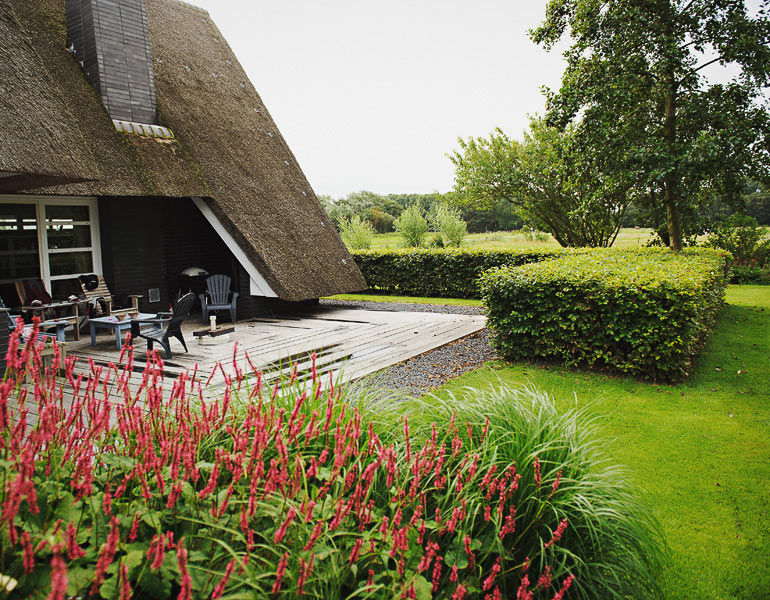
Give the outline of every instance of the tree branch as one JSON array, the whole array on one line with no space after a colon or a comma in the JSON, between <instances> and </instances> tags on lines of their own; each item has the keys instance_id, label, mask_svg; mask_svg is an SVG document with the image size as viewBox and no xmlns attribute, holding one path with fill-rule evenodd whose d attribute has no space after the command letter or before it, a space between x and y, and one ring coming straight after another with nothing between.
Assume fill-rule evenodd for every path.
<instances>
[{"instance_id":1,"label":"tree branch","mask_svg":"<svg viewBox=\"0 0 770 600\"><path fill-rule=\"evenodd\" d=\"M724 56L720 56L699 66L690 72L695 73L708 66L724 59Z\"/></svg>"},{"instance_id":2,"label":"tree branch","mask_svg":"<svg viewBox=\"0 0 770 600\"><path fill-rule=\"evenodd\" d=\"M690 2L678 12L678 15L681 15L689 11L689 10L696 1L697 0L690 0Z\"/></svg>"}]
</instances>

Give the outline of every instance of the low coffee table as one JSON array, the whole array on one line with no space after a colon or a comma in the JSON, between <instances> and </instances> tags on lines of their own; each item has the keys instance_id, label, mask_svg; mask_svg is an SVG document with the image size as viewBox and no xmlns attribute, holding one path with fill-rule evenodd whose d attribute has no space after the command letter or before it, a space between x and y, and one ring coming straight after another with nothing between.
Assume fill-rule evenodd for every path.
<instances>
[{"instance_id":1,"label":"low coffee table","mask_svg":"<svg viewBox=\"0 0 770 600\"><path fill-rule=\"evenodd\" d=\"M122 347L122 332L126 330L130 330L132 319L127 317L120 321L116 316L107 316L103 317L98 317L90 319L90 325L91 345L96 346L96 329L100 328L115 331L116 347L119 351ZM136 319L152 319L157 315L144 313L139 313ZM139 326L149 326L154 325L154 323L143 323Z\"/></svg>"}]
</instances>

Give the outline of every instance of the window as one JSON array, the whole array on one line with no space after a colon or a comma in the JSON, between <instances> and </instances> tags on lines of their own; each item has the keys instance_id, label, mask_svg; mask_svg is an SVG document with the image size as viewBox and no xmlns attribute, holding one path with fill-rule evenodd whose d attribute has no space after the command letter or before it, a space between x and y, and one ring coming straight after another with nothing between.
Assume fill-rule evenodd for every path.
<instances>
[{"instance_id":1,"label":"window","mask_svg":"<svg viewBox=\"0 0 770 600\"><path fill-rule=\"evenodd\" d=\"M10 284L20 279L41 278L54 297L62 298L75 290L74 279L79 275L93 272L101 273L101 260L99 248L98 211L96 200L87 198L57 198L14 196L0 197L0 283Z\"/></svg>"}]
</instances>

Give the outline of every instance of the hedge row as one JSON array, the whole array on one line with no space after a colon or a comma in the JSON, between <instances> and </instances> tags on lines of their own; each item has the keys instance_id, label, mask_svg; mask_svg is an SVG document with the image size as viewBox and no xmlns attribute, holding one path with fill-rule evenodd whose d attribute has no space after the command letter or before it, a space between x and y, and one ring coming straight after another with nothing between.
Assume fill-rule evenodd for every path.
<instances>
[{"instance_id":1,"label":"hedge row","mask_svg":"<svg viewBox=\"0 0 770 600\"><path fill-rule=\"evenodd\" d=\"M479 298L478 280L482 274L490 268L508 265L521 265L557 257L566 251L558 249L501 250L462 249L386 249L357 251L352 254L370 289L396 294L430 297Z\"/></svg>"},{"instance_id":2,"label":"hedge row","mask_svg":"<svg viewBox=\"0 0 770 600\"><path fill-rule=\"evenodd\" d=\"M607 369L655 380L672 381L687 376L694 360L712 327L723 302L727 273L725 253L709 250L694 250L676 254L661 249L613 250L601 249L567 254L553 260L517 267L504 267L491 270L482 277L481 286L489 324L494 332L494 343L501 355L510 360L550 360L573 366Z\"/></svg>"}]
</instances>

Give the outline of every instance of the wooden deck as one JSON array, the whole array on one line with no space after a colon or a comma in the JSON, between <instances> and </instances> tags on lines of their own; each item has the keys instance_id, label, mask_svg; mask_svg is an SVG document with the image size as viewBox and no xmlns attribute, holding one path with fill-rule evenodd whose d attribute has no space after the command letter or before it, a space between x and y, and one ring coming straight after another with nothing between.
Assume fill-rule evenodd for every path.
<instances>
[{"instance_id":1,"label":"wooden deck","mask_svg":"<svg viewBox=\"0 0 770 600\"><path fill-rule=\"evenodd\" d=\"M212 341L200 342L193 337L192 331L204 327L196 319L190 319L182 326L189 350L186 354L177 340L171 342L173 357L165 361L165 382L169 387L181 372L197 370L205 379L216 369L209 392L215 391L224 381L222 370L229 374L234 374L233 359L243 372L251 372L245 355L270 381L282 372L290 371L295 361L300 371L309 368L311 354L316 352L318 372L331 372L343 381L355 380L476 332L485 327L486 317L436 313L373 311L342 308L319 307L314 313L276 318L256 318L236 323L235 332L228 339L216 338ZM113 333L99 330L96 345L91 347L89 335L83 335L80 341L67 343L68 353L79 357L77 371L89 370L89 357L99 366L117 362L119 357ZM135 370L143 370L146 346L144 339L135 344Z\"/></svg>"}]
</instances>

